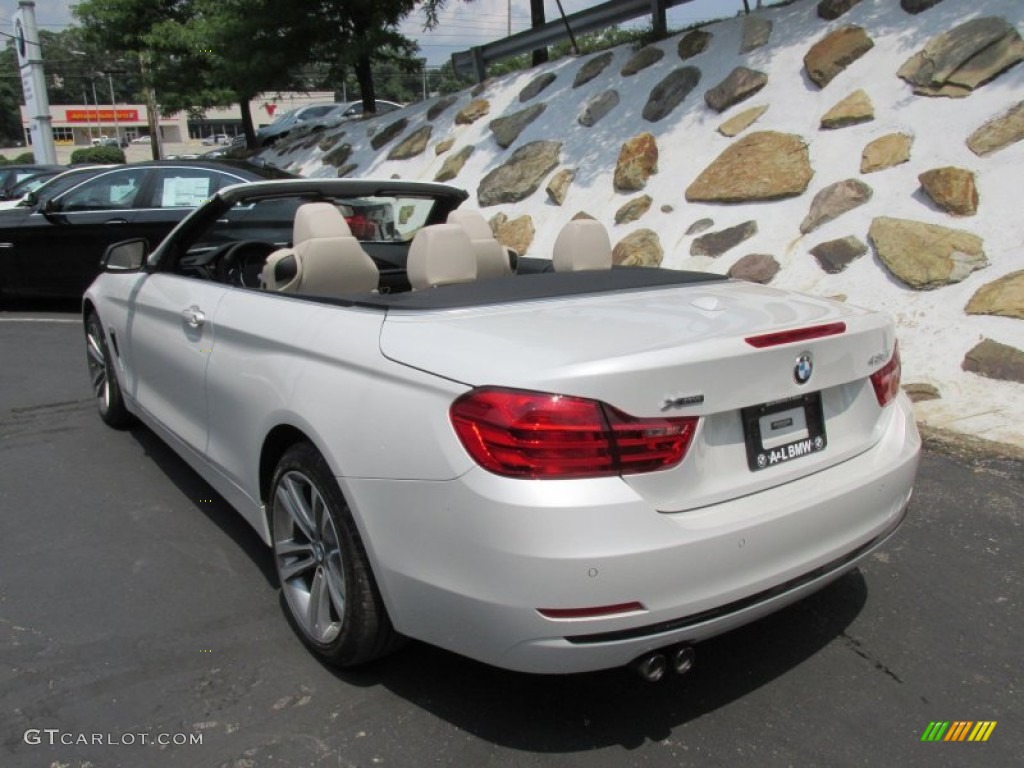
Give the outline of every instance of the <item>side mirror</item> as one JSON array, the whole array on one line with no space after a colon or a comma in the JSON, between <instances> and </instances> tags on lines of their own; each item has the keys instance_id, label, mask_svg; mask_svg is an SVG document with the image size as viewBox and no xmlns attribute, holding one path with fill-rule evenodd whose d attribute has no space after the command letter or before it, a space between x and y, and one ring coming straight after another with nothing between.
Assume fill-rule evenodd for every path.
<instances>
[{"instance_id":1,"label":"side mirror","mask_svg":"<svg viewBox=\"0 0 1024 768\"><path fill-rule=\"evenodd\" d=\"M22 205L30 207L35 207L39 202L37 193L33 191L27 193L20 202L19 205Z\"/></svg>"},{"instance_id":2,"label":"side mirror","mask_svg":"<svg viewBox=\"0 0 1024 768\"><path fill-rule=\"evenodd\" d=\"M134 239L118 242L108 247L101 261L101 266L104 271L115 272L128 272L141 270L149 252L149 245L146 239Z\"/></svg>"},{"instance_id":3,"label":"side mirror","mask_svg":"<svg viewBox=\"0 0 1024 768\"><path fill-rule=\"evenodd\" d=\"M41 211L44 215L49 216L58 213L60 210L60 206L54 198L48 198L43 203L41 207Z\"/></svg>"}]
</instances>

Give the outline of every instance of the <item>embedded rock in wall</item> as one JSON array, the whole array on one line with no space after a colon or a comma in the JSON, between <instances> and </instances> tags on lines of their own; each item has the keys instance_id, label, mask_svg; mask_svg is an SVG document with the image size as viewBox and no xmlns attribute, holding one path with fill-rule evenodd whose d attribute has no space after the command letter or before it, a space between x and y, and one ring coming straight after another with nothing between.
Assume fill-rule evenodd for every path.
<instances>
[{"instance_id":1,"label":"embedded rock in wall","mask_svg":"<svg viewBox=\"0 0 1024 768\"><path fill-rule=\"evenodd\" d=\"M533 80L519 93L519 101L524 102L528 101L535 97L550 85L557 79L557 75L551 72L540 75Z\"/></svg>"},{"instance_id":2,"label":"embedded rock in wall","mask_svg":"<svg viewBox=\"0 0 1024 768\"><path fill-rule=\"evenodd\" d=\"M1024 320L1024 269L1006 275L981 287L969 301L965 309L967 314L982 315L995 315Z\"/></svg>"},{"instance_id":3,"label":"embedded rock in wall","mask_svg":"<svg viewBox=\"0 0 1024 768\"><path fill-rule=\"evenodd\" d=\"M979 200L974 174L968 170L952 167L943 167L924 172L918 176L923 190L932 201L943 210L951 214L961 216L971 216L976 214Z\"/></svg>"},{"instance_id":4,"label":"embedded rock in wall","mask_svg":"<svg viewBox=\"0 0 1024 768\"><path fill-rule=\"evenodd\" d=\"M702 218L699 219L689 226L685 233L687 235L699 234L708 230L714 225L714 220L710 218Z\"/></svg>"},{"instance_id":5,"label":"embedded rock in wall","mask_svg":"<svg viewBox=\"0 0 1024 768\"><path fill-rule=\"evenodd\" d=\"M893 275L910 287L919 290L928 290L959 282L975 271L988 265L981 238L968 232L920 222L879 216L873 220L868 234L879 258Z\"/></svg>"},{"instance_id":6,"label":"embedded rock in wall","mask_svg":"<svg viewBox=\"0 0 1024 768\"><path fill-rule=\"evenodd\" d=\"M433 125L427 124L419 128L410 134L388 153L388 160L402 160L417 156L423 153L429 141L432 131Z\"/></svg>"},{"instance_id":7,"label":"embedded rock in wall","mask_svg":"<svg viewBox=\"0 0 1024 768\"><path fill-rule=\"evenodd\" d=\"M831 108L821 119L820 124L821 129L830 130L851 126L873 120L875 116L872 102L865 90L858 89Z\"/></svg>"},{"instance_id":8,"label":"embedded rock in wall","mask_svg":"<svg viewBox=\"0 0 1024 768\"><path fill-rule=\"evenodd\" d=\"M442 114L453 105L454 105L459 98L455 95L450 95L441 98L430 106L427 112L426 117L428 121L432 121Z\"/></svg>"},{"instance_id":9,"label":"embedded rock in wall","mask_svg":"<svg viewBox=\"0 0 1024 768\"><path fill-rule=\"evenodd\" d=\"M358 163L348 163L338 168L336 172L337 178L343 178L348 176L355 171L358 167Z\"/></svg>"},{"instance_id":10,"label":"embedded rock in wall","mask_svg":"<svg viewBox=\"0 0 1024 768\"><path fill-rule=\"evenodd\" d=\"M696 29L690 31L681 38L678 44L677 51L679 56L682 60L686 60L700 54L706 50L713 36L713 34L702 29Z\"/></svg>"},{"instance_id":11,"label":"embedded rock in wall","mask_svg":"<svg viewBox=\"0 0 1024 768\"><path fill-rule=\"evenodd\" d=\"M861 2L861 0L821 0L817 7L817 13L820 18L826 20L833 20L838 18L847 12L852 8Z\"/></svg>"},{"instance_id":12,"label":"embedded rock in wall","mask_svg":"<svg viewBox=\"0 0 1024 768\"><path fill-rule=\"evenodd\" d=\"M509 115L493 120L489 126L495 137L496 143L503 148L507 148L513 144L523 130L543 113L546 109L546 104L540 103Z\"/></svg>"},{"instance_id":13,"label":"embedded rock in wall","mask_svg":"<svg viewBox=\"0 0 1024 768\"><path fill-rule=\"evenodd\" d=\"M810 249L810 253L814 256L821 268L827 273L835 274L843 271L856 259L864 255L867 251L867 247L857 236L849 236L824 242Z\"/></svg>"},{"instance_id":14,"label":"embedded rock in wall","mask_svg":"<svg viewBox=\"0 0 1024 768\"><path fill-rule=\"evenodd\" d=\"M901 0L901 6L904 11L911 14L917 14L929 9L938 4L942 0Z\"/></svg>"},{"instance_id":15,"label":"embedded rock in wall","mask_svg":"<svg viewBox=\"0 0 1024 768\"><path fill-rule=\"evenodd\" d=\"M658 236L652 229L640 229L628 235L613 247L613 264L624 266L636 266L655 267L660 266L664 255Z\"/></svg>"},{"instance_id":16,"label":"embedded rock in wall","mask_svg":"<svg viewBox=\"0 0 1024 768\"><path fill-rule=\"evenodd\" d=\"M732 106L752 96L762 89L767 83L768 77L765 73L740 66L734 69L722 82L705 92L704 97L708 106L720 113Z\"/></svg>"},{"instance_id":17,"label":"embedded rock in wall","mask_svg":"<svg viewBox=\"0 0 1024 768\"><path fill-rule=\"evenodd\" d=\"M578 88L595 78L612 62L615 54L611 51L607 51L591 58L579 69L573 83L573 88Z\"/></svg>"},{"instance_id":18,"label":"embedded rock in wall","mask_svg":"<svg viewBox=\"0 0 1024 768\"><path fill-rule=\"evenodd\" d=\"M804 58L804 64L808 77L822 89L848 67L865 54L874 46L874 42L863 28L856 26L847 26L834 31L813 45Z\"/></svg>"},{"instance_id":19,"label":"embedded rock in wall","mask_svg":"<svg viewBox=\"0 0 1024 768\"><path fill-rule=\"evenodd\" d=\"M456 140L452 137L438 142L435 146L435 155L441 155L451 150Z\"/></svg>"},{"instance_id":20,"label":"embedded rock in wall","mask_svg":"<svg viewBox=\"0 0 1024 768\"><path fill-rule=\"evenodd\" d=\"M374 150L378 150L402 133L408 125L408 118L403 117L393 122L385 127L374 135L371 140L371 145Z\"/></svg>"},{"instance_id":21,"label":"embedded rock in wall","mask_svg":"<svg viewBox=\"0 0 1024 768\"><path fill-rule=\"evenodd\" d=\"M569 188L576 172L575 169L570 169L566 168L559 171L553 176L546 187L546 190L549 200L556 205L560 206L563 204Z\"/></svg>"},{"instance_id":22,"label":"embedded rock in wall","mask_svg":"<svg viewBox=\"0 0 1024 768\"><path fill-rule=\"evenodd\" d=\"M978 156L984 156L996 152L1024 139L1024 100L1012 107L1005 113L987 122L972 133L966 142L971 151Z\"/></svg>"},{"instance_id":23,"label":"embedded rock in wall","mask_svg":"<svg viewBox=\"0 0 1024 768\"><path fill-rule=\"evenodd\" d=\"M977 88L989 82L1024 59L1024 42L1015 28L1004 19L997 17L984 17L970 20L931 39L922 50L906 61L896 74L912 85L915 93L928 96L965 97Z\"/></svg>"},{"instance_id":24,"label":"embedded rock in wall","mask_svg":"<svg viewBox=\"0 0 1024 768\"><path fill-rule=\"evenodd\" d=\"M334 148L343 138L346 134L342 131L341 133L324 137L318 142L317 147L321 152L327 152Z\"/></svg>"},{"instance_id":25,"label":"embedded rock in wall","mask_svg":"<svg viewBox=\"0 0 1024 768\"><path fill-rule=\"evenodd\" d=\"M989 339L985 339L967 353L961 365L963 370L989 378L1014 382L1024 384L1024 352L1017 348Z\"/></svg>"},{"instance_id":26,"label":"embedded rock in wall","mask_svg":"<svg viewBox=\"0 0 1024 768\"><path fill-rule=\"evenodd\" d=\"M672 112L686 97L700 81L701 74L698 68L691 66L684 66L673 71L658 83L652 90L648 101L644 107L642 117L649 122L658 122Z\"/></svg>"},{"instance_id":27,"label":"embedded rock in wall","mask_svg":"<svg viewBox=\"0 0 1024 768\"><path fill-rule=\"evenodd\" d=\"M616 225L629 223L638 219L646 213L651 207L653 200L649 195L642 195L627 202L616 211L614 219Z\"/></svg>"},{"instance_id":28,"label":"embedded rock in wall","mask_svg":"<svg viewBox=\"0 0 1024 768\"><path fill-rule=\"evenodd\" d=\"M691 202L746 202L760 200L775 200L799 195L805 191L813 175L806 144L801 137L791 134L764 131L749 134L737 140L712 162L686 190L686 199Z\"/></svg>"},{"instance_id":29,"label":"embedded rock in wall","mask_svg":"<svg viewBox=\"0 0 1024 768\"><path fill-rule=\"evenodd\" d=\"M586 103L583 110L576 121L584 127L591 127L595 124L616 106L618 105L620 99L617 90L611 89L591 97Z\"/></svg>"},{"instance_id":30,"label":"embedded rock in wall","mask_svg":"<svg viewBox=\"0 0 1024 768\"><path fill-rule=\"evenodd\" d=\"M513 249L521 256L526 255L531 245L535 235L535 229L530 215L524 215L514 219L506 219L500 223L495 232L495 237L501 244Z\"/></svg>"},{"instance_id":31,"label":"embedded rock in wall","mask_svg":"<svg viewBox=\"0 0 1024 768\"><path fill-rule=\"evenodd\" d=\"M558 165L562 144L557 141L535 141L521 147L514 152L507 162L489 172L481 181L478 187L477 196L480 207L524 200L535 192L544 178Z\"/></svg>"},{"instance_id":32,"label":"embedded rock in wall","mask_svg":"<svg viewBox=\"0 0 1024 768\"><path fill-rule=\"evenodd\" d=\"M626 141L621 148L615 170L613 182L615 190L620 192L637 191L643 189L651 175L657 172L659 152L654 135L644 132Z\"/></svg>"},{"instance_id":33,"label":"embedded rock in wall","mask_svg":"<svg viewBox=\"0 0 1024 768\"><path fill-rule=\"evenodd\" d=\"M747 109L722 123L717 130L721 135L732 138L742 132L761 117L768 109L768 104Z\"/></svg>"},{"instance_id":34,"label":"embedded rock in wall","mask_svg":"<svg viewBox=\"0 0 1024 768\"><path fill-rule=\"evenodd\" d=\"M909 161L913 138L905 134L899 133L893 133L879 138L869 143L863 151L861 161L860 172L865 174L884 170Z\"/></svg>"},{"instance_id":35,"label":"embedded rock in wall","mask_svg":"<svg viewBox=\"0 0 1024 768\"><path fill-rule=\"evenodd\" d=\"M806 234L869 201L873 192L871 187L857 179L848 179L830 185L824 188L815 195L808 214L800 225L801 234Z\"/></svg>"},{"instance_id":36,"label":"embedded rock in wall","mask_svg":"<svg viewBox=\"0 0 1024 768\"><path fill-rule=\"evenodd\" d=\"M757 221L751 220L735 226L703 235L697 238L691 243L690 256L702 256L717 257L755 235L758 230Z\"/></svg>"},{"instance_id":37,"label":"embedded rock in wall","mask_svg":"<svg viewBox=\"0 0 1024 768\"><path fill-rule=\"evenodd\" d=\"M440 182L445 182L456 178L475 149L474 145L467 145L454 154L446 158L441 168L435 177L435 181Z\"/></svg>"},{"instance_id":38,"label":"embedded rock in wall","mask_svg":"<svg viewBox=\"0 0 1024 768\"><path fill-rule=\"evenodd\" d=\"M744 17L743 22L742 39L740 49L741 54L749 52L765 45L769 42L773 26L772 21L756 15L749 15Z\"/></svg>"},{"instance_id":39,"label":"embedded rock in wall","mask_svg":"<svg viewBox=\"0 0 1024 768\"><path fill-rule=\"evenodd\" d=\"M901 387L913 403L931 400L940 399L941 397L940 391L934 385L922 382L917 382L905 384Z\"/></svg>"},{"instance_id":40,"label":"embedded rock in wall","mask_svg":"<svg viewBox=\"0 0 1024 768\"><path fill-rule=\"evenodd\" d=\"M489 113L490 109L490 103L485 99L476 99L460 110L457 114L455 119L455 123L461 125L467 125L475 122Z\"/></svg>"},{"instance_id":41,"label":"embedded rock in wall","mask_svg":"<svg viewBox=\"0 0 1024 768\"><path fill-rule=\"evenodd\" d=\"M322 159L323 163L329 165L337 167L346 163L350 156L353 149L350 144L346 143L333 149L324 155Z\"/></svg>"},{"instance_id":42,"label":"embedded rock in wall","mask_svg":"<svg viewBox=\"0 0 1024 768\"><path fill-rule=\"evenodd\" d=\"M775 258L768 254L749 254L739 259L727 272L727 277L744 280L761 284L768 284L778 273L781 267Z\"/></svg>"},{"instance_id":43,"label":"embedded rock in wall","mask_svg":"<svg viewBox=\"0 0 1024 768\"><path fill-rule=\"evenodd\" d=\"M633 55L622 69L620 74L627 77L631 76L656 63L662 59L664 55L664 51L656 46L650 45L638 51Z\"/></svg>"}]
</instances>

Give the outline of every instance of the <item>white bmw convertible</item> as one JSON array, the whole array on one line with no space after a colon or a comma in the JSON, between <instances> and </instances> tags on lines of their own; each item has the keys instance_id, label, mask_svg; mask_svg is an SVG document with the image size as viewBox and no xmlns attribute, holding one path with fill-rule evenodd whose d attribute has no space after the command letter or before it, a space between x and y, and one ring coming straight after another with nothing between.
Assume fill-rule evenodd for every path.
<instances>
[{"instance_id":1,"label":"white bmw convertible","mask_svg":"<svg viewBox=\"0 0 1024 768\"><path fill-rule=\"evenodd\" d=\"M226 188L186 219L152 252L141 239L112 246L83 303L89 369L102 419L114 428L140 421L166 441L255 528L272 550L286 604L305 644L325 660L340 665L363 664L412 637L500 667L538 673L580 672L633 663L648 680L691 667L695 643L775 611L834 580L891 537L905 518L921 446L908 400L900 391L900 363L892 321L883 314L704 273L613 266L608 234L595 220L572 221L560 232L549 258L521 258L497 242L479 212L457 210L467 193L449 186L401 181L299 180L258 182Z\"/></svg>"}]
</instances>

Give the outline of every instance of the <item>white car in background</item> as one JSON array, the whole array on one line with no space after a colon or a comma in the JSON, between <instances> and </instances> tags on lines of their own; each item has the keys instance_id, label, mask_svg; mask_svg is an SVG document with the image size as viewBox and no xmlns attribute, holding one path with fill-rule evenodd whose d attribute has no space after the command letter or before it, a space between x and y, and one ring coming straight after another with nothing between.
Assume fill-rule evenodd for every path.
<instances>
[{"instance_id":1,"label":"white car in background","mask_svg":"<svg viewBox=\"0 0 1024 768\"><path fill-rule=\"evenodd\" d=\"M921 446L909 401L900 391L900 364L893 322L880 313L705 273L613 266L607 232L594 220L567 223L548 258L515 258L494 239L480 213L459 211L465 191L423 182L312 179L252 183L220 190L151 252L141 239L113 246L83 303L89 369L101 418L118 428L138 419L164 439L251 524L273 552L285 604L305 645L330 664L353 665L377 658L409 636L505 669L562 674L633 664L648 681L691 668L694 644L775 611L836 579L888 540L905 520Z\"/></svg>"}]
</instances>

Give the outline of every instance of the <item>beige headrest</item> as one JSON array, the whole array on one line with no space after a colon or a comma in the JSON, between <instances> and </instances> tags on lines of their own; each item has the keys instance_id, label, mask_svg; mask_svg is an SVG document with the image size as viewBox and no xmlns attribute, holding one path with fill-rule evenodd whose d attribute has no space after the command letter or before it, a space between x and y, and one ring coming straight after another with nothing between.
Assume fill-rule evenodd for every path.
<instances>
[{"instance_id":1,"label":"beige headrest","mask_svg":"<svg viewBox=\"0 0 1024 768\"><path fill-rule=\"evenodd\" d=\"M448 214L447 223L460 225L467 233L472 240L483 239L494 239L494 235L489 225L480 212L475 210L454 210Z\"/></svg>"},{"instance_id":2,"label":"beige headrest","mask_svg":"<svg viewBox=\"0 0 1024 768\"><path fill-rule=\"evenodd\" d=\"M474 281L477 276L477 263L472 242L462 227L455 224L438 224L424 227L417 232L410 246L406 270L413 290L420 290L441 285Z\"/></svg>"},{"instance_id":3,"label":"beige headrest","mask_svg":"<svg viewBox=\"0 0 1024 768\"><path fill-rule=\"evenodd\" d=\"M552 256L554 271L561 272L610 269L612 265L612 250L607 230L600 222L592 219L580 219L569 221L560 231L554 244Z\"/></svg>"},{"instance_id":4,"label":"beige headrest","mask_svg":"<svg viewBox=\"0 0 1024 768\"><path fill-rule=\"evenodd\" d=\"M477 261L477 279L507 276L513 274L510 259L505 248L496 239L490 227L480 212L475 210L456 210L449 213L447 223L461 226L470 238Z\"/></svg>"},{"instance_id":5,"label":"beige headrest","mask_svg":"<svg viewBox=\"0 0 1024 768\"><path fill-rule=\"evenodd\" d=\"M324 202L302 204L295 214L293 229L293 246L308 239L334 237L351 237L352 233L342 214L333 204Z\"/></svg>"}]
</instances>

